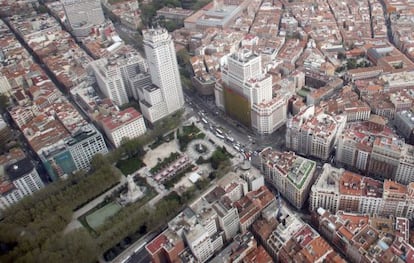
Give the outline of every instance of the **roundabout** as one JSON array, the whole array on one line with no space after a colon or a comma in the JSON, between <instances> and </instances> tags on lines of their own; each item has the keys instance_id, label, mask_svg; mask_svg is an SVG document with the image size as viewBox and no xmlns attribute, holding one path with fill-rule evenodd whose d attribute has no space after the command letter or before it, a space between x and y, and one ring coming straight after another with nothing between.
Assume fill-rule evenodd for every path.
<instances>
[{"instance_id":1,"label":"roundabout","mask_svg":"<svg viewBox=\"0 0 414 263\"><path fill-rule=\"evenodd\" d=\"M187 147L187 153L192 159L197 160L201 157L205 160L209 159L212 155L215 149L215 146L210 142L206 140L201 139L197 139L190 142Z\"/></svg>"}]
</instances>

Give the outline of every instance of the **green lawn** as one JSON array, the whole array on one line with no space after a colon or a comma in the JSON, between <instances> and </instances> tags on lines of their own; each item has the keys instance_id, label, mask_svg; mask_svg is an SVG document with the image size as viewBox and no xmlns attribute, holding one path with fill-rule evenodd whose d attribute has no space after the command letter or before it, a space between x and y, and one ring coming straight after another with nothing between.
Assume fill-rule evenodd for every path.
<instances>
[{"instance_id":1,"label":"green lawn","mask_svg":"<svg viewBox=\"0 0 414 263\"><path fill-rule=\"evenodd\" d=\"M140 159L136 157L134 157L124 160L119 160L116 165L116 167L120 169L124 175L127 175L132 174L139 169L146 165Z\"/></svg>"},{"instance_id":2,"label":"green lawn","mask_svg":"<svg viewBox=\"0 0 414 263\"><path fill-rule=\"evenodd\" d=\"M118 204L114 202L112 202L90 214L86 216L86 223L94 230L95 230L104 223L105 220L110 217L116 214L122 207Z\"/></svg>"},{"instance_id":3,"label":"green lawn","mask_svg":"<svg viewBox=\"0 0 414 263\"><path fill-rule=\"evenodd\" d=\"M194 125L189 125L187 126L183 126L183 131L184 135L188 135L187 136L193 133L196 134L200 132L200 130Z\"/></svg>"},{"instance_id":4,"label":"green lawn","mask_svg":"<svg viewBox=\"0 0 414 263\"><path fill-rule=\"evenodd\" d=\"M182 132L177 134L177 136L181 151L185 151L187 147L187 146L192 140L197 139L203 139L205 138L205 134L200 131L193 123L192 125L184 126L182 128Z\"/></svg>"}]
</instances>

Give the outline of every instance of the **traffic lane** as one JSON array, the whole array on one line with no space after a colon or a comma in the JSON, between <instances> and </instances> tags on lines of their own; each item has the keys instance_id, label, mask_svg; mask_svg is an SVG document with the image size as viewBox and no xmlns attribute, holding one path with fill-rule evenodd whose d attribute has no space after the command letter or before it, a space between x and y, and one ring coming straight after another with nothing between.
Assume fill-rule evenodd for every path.
<instances>
[{"instance_id":1,"label":"traffic lane","mask_svg":"<svg viewBox=\"0 0 414 263\"><path fill-rule=\"evenodd\" d=\"M187 99L193 103L189 105L195 110L198 115L201 111L205 111L205 115L210 122L216 126L220 127L224 130L239 143L242 144L245 149L249 151L254 151L258 149L270 146L275 149L280 150L285 150L285 135L286 127L283 126L273 133L269 135L264 135L256 134L251 130L241 125L236 121L232 119L221 110L216 107L213 101L201 97L195 94L186 94ZM215 114L216 110L220 114Z\"/></svg>"},{"instance_id":2,"label":"traffic lane","mask_svg":"<svg viewBox=\"0 0 414 263\"><path fill-rule=\"evenodd\" d=\"M197 113L200 114L201 111L205 111L205 116L208 121L215 126L219 127L222 129L232 137L238 142L246 147L249 140L248 136L253 135L251 131L245 130L241 127L236 126L231 124L236 124L236 122L223 114L223 113L220 109L218 114L211 113L211 111L215 111L206 106L204 101L202 101L199 97L195 96L194 98L199 103L193 103L192 105Z\"/></svg>"},{"instance_id":3,"label":"traffic lane","mask_svg":"<svg viewBox=\"0 0 414 263\"><path fill-rule=\"evenodd\" d=\"M137 252L135 252L124 262L127 263L144 263L151 262L151 260L150 256L144 247Z\"/></svg>"}]
</instances>

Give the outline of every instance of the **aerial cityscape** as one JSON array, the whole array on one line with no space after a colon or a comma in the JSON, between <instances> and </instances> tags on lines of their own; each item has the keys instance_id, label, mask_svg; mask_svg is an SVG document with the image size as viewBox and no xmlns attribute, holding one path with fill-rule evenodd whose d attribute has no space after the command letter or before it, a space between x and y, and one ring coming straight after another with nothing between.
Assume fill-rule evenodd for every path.
<instances>
[{"instance_id":1,"label":"aerial cityscape","mask_svg":"<svg viewBox=\"0 0 414 263\"><path fill-rule=\"evenodd\" d=\"M0 0L0 262L165 263L273 263L323 263L414 263L414 2L408 0L24 0Z\"/></svg>"}]
</instances>

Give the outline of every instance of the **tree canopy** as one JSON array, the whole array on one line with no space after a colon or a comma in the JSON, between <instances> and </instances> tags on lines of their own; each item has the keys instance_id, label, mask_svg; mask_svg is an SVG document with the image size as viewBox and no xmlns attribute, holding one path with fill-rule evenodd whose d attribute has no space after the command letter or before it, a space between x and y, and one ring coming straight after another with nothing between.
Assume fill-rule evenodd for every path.
<instances>
[{"instance_id":1,"label":"tree canopy","mask_svg":"<svg viewBox=\"0 0 414 263\"><path fill-rule=\"evenodd\" d=\"M8 96L4 94L0 94L0 113L2 113L6 111L6 109L9 105L9 100Z\"/></svg>"},{"instance_id":2,"label":"tree canopy","mask_svg":"<svg viewBox=\"0 0 414 263\"><path fill-rule=\"evenodd\" d=\"M96 248L90 236L83 230L76 231L63 235L63 231L72 218L73 211L79 208L118 182L120 175L108 165L104 165L93 173L87 176L81 172L65 180L55 182L30 196L25 198L5 211L3 220L0 224L0 244L9 248L0 255L0 262L91 262L96 259Z\"/></svg>"}]
</instances>

